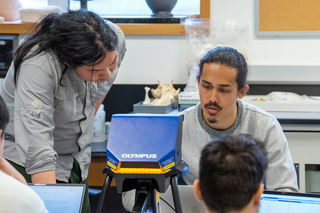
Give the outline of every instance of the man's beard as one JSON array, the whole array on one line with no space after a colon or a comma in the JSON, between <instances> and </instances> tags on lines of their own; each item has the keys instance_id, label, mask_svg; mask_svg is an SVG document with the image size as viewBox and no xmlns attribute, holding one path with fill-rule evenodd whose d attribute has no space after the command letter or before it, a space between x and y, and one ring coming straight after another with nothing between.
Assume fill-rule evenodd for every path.
<instances>
[{"instance_id":1,"label":"man's beard","mask_svg":"<svg viewBox=\"0 0 320 213\"><path fill-rule=\"evenodd\" d=\"M217 123L217 120L214 118L208 118L207 121L209 123L214 124L212 123Z\"/></svg>"}]
</instances>

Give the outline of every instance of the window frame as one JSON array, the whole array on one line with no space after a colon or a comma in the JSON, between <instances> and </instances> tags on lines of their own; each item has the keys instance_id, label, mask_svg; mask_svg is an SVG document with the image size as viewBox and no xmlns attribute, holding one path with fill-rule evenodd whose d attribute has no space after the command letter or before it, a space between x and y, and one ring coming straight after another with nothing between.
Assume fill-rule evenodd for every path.
<instances>
[{"instance_id":1,"label":"window frame","mask_svg":"<svg viewBox=\"0 0 320 213\"><path fill-rule=\"evenodd\" d=\"M118 24L118 25L126 35L185 35L185 29L184 24ZM195 15L195 17L202 18L210 18L210 0L200 0L200 13L199 15Z\"/></svg>"},{"instance_id":2,"label":"window frame","mask_svg":"<svg viewBox=\"0 0 320 213\"><path fill-rule=\"evenodd\" d=\"M133 24L117 24L121 28L125 35L185 35L185 29L184 24ZM34 23L9 22L3 23L5 24L0 24L0 34L21 34L28 33L32 32L32 30ZM210 18L210 0L200 0L200 15L194 15L194 17L201 18ZM48 0L48 5L58 5L62 6L66 4L67 0Z\"/></svg>"}]
</instances>

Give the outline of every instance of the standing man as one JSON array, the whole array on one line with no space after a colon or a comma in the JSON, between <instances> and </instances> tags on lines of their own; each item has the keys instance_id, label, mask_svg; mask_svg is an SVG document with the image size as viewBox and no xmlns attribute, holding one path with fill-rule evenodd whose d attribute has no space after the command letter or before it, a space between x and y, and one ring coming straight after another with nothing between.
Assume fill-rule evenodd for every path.
<instances>
[{"instance_id":1,"label":"standing man","mask_svg":"<svg viewBox=\"0 0 320 213\"><path fill-rule=\"evenodd\" d=\"M267 160L265 148L263 143L254 139L247 135L226 135L216 138L205 146L201 153L199 169L200 170L199 177L194 183L194 191L196 196L200 201L204 201L205 205L206 213L214 213L221 212L228 213L232 212L245 213L258 213L260 204L261 196L264 187L262 182L264 177L267 166Z\"/></svg>"},{"instance_id":2,"label":"standing man","mask_svg":"<svg viewBox=\"0 0 320 213\"><path fill-rule=\"evenodd\" d=\"M200 62L198 81L200 100L199 104L184 111L183 137L182 140L182 153L184 161L189 165L189 172L183 177L187 184L193 184L194 180L198 178L199 170L198 166L201 151L204 146L215 138L223 134L250 134L259 140L264 141L268 156L269 165L266 172L265 186L267 190L293 191L298 192L297 181L294 167L286 138L279 123L276 118L259 108L239 100L245 96L249 88L246 81L248 70L244 56L231 47L217 47L206 54Z\"/></svg>"}]
</instances>

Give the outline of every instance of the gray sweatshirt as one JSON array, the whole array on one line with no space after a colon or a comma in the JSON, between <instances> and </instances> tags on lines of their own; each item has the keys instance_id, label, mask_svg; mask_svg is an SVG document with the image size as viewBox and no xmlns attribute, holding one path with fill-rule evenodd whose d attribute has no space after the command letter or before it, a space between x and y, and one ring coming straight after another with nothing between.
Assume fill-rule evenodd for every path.
<instances>
[{"instance_id":1,"label":"gray sweatshirt","mask_svg":"<svg viewBox=\"0 0 320 213\"><path fill-rule=\"evenodd\" d=\"M260 140L265 142L269 164L266 173L265 187L268 190L293 191L298 192L297 181L296 174L286 138L279 123L276 118L259 108L250 104L238 100L238 110L237 121L227 131L215 131L205 124L202 117L202 112L200 103L196 106L188 109L183 112L184 116L182 144L182 153L183 159L189 166L189 172L183 177L187 184L193 184L194 180L198 178L199 174L199 160L202 148L214 138L219 136L222 134L250 134Z\"/></svg>"}]
</instances>

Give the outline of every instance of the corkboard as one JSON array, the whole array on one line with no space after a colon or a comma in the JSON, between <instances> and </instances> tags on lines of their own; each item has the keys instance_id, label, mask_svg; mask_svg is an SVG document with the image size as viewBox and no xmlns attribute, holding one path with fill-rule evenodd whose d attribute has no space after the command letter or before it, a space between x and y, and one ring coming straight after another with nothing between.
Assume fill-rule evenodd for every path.
<instances>
[{"instance_id":1,"label":"corkboard","mask_svg":"<svg viewBox=\"0 0 320 213\"><path fill-rule=\"evenodd\" d=\"M255 0L255 9L256 31L257 35L320 35L320 0Z\"/></svg>"}]
</instances>

